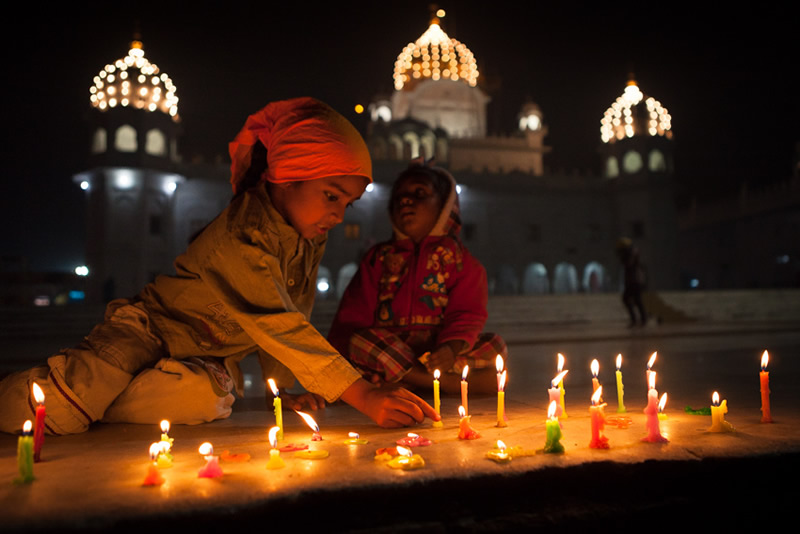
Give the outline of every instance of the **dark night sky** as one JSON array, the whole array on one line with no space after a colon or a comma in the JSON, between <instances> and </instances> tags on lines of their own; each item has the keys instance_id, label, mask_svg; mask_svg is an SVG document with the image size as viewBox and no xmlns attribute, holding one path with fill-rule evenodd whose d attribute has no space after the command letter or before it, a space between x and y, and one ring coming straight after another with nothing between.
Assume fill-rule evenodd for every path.
<instances>
[{"instance_id":1,"label":"dark night sky","mask_svg":"<svg viewBox=\"0 0 800 534\"><path fill-rule=\"evenodd\" d=\"M100 67L125 55L138 21L147 58L169 74L178 88L184 133L182 156L226 154L227 145L248 115L272 100L308 94L323 99L357 123L364 120L350 111L355 103L367 103L376 92L390 92L393 63L400 50L428 27L428 1L331 2L318 8L303 2L288 2L276 9L275 2L212 4L197 2L180 9L147 2L124 3L125 7L44 9L39 3L22 15L6 19L1 45L4 74L2 236L0 255L28 257L34 269L67 269L81 260L83 245L82 193L71 181L71 175L84 168L89 136L83 119L89 106L88 88ZM795 76L799 49L789 9L764 1L757 11L733 12L727 3L721 9L684 7L693 4L661 3L662 14L633 2L602 8L553 7L542 2L522 2L514 8L504 2L462 1L441 2L448 13L442 24L449 35L465 43L475 54L490 96L489 131L510 132L521 103L529 96L541 106L551 133L545 140L554 150L545 162L553 169L593 168L599 139L599 121L604 111L622 91L632 68L643 92L660 100L672 115L678 180L689 190L701 192L735 190L743 179L754 186L790 177L800 108Z\"/></svg>"}]
</instances>

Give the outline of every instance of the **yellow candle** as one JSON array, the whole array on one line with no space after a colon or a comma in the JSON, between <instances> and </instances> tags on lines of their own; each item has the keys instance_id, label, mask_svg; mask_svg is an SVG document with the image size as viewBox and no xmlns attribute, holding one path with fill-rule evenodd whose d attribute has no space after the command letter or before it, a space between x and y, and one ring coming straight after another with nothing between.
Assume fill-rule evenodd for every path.
<instances>
[{"instance_id":1,"label":"yellow candle","mask_svg":"<svg viewBox=\"0 0 800 534\"><path fill-rule=\"evenodd\" d=\"M711 410L712 424L708 431L713 432L733 432L735 429L729 422L725 421L724 416L727 412L727 400L720 401L719 393L715 391L712 396L712 403Z\"/></svg>"},{"instance_id":2,"label":"yellow candle","mask_svg":"<svg viewBox=\"0 0 800 534\"><path fill-rule=\"evenodd\" d=\"M661 397L658 404L658 420L666 420L668 416L664 413L664 409L667 401L667 394L665 391Z\"/></svg>"},{"instance_id":3,"label":"yellow candle","mask_svg":"<svg viewBox=\"0 0 800 534\"><path fill-rule=\"evenodd\" d=\"M274 395L274 399L273 403L275 419L275 425L278 427L277 440L283 440L284 433L283 429L282 408L282 402L279 396L279 391L273 378L269 378L268 382Z\"/></svg>"},{"instance_id":4,"label":"yellow candle","mask_svg":"<svg viewBox=\"0 0 800 534\"><path fill-rule=\"evenodd\" d=\"M440 386L439 379L441 374L439 368L434 371L433 389L434 401L434 408L436 412L440 417L440 421L434 421L432 425L435 428L443 428L443 423L441 420L441 411L440 390Z\"/></svg>"},{"instance_id":5,"label":"yellow candle","mask_svg":"<svg viewBox=\"0 0 800 534\"><path fill-rule=\"evenodd\" d=\"M394 469L409 470L418 469L425 466L424 460L420 455L412 453L411 449L401 446L397 446L398 455L387 462L387 466Z\"/></svg>"},{"instance_id":6,"label":"yellow candle","mask_svg":"<svg viewBox=\"0 0 800 534\"><path fill-rule=\"evenodd\" d=\"M616 381L618 397L618 404L617 413L626 413L626 409L624 405L623 399L624 395L624 387L622 379L621 367L622 361L622 355L618 354L616 361Z\"/></svg>"},{"instance_id":7,"label":"yellow candle","mask_svg":"<svg viewBox=\"0 0 800 534\"><path fill-rule=\"evenodd\" d=\"M497 440L495 448L487 452L486 455L487 458L498 463L507 463L511 461L512 457L506 450L506 444L501 440Z\"/></svg>"},{"instance_id":8,"label":"yellow candle","mask_svg":"<svg viewBox=\"0 0 800 534\"><path fill-rule=\"evenodd\" d=\"M505 402L505 394L504 390L506 379L507 373L508 372L504 370L501 374L499 385L498 393L497 406L497 427L506 427L504 404Z\"/></svg>"},{"instance_id":9,"label":"yellow candle","mask_svg":"<svg viewBox=\"0 0 800 534\"><path fill-rule=\"evenodd\" d=\"M270 458L266 466L267 469L276 470L285 467L285 463L280 456L280 452L277 448L277 435L280 430L278 426L273 426L269 432L269 440L271 448L270 453Z\"/></svg>"}]
</instances>

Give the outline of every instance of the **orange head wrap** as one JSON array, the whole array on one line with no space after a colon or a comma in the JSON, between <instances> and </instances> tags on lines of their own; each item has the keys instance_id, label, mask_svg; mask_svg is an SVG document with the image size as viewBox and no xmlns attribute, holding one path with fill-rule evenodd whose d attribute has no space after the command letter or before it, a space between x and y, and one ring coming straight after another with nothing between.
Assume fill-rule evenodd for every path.
<instances>
[{"instance_id":1,"label":"orange head wrap","mask_svg":"<svg viewBox=\"0 0 800 534\"><path fill-rule=\"evenodd\" d=\"M231 181L234 193L239 193L243 186L242 182L250 166L254 146L258 140L266 149L267 168L261 177L261 181L279 182L301 181L333 176L352 175L362 176L372 182L372 169L370 156L364 140L352 124L327 104L310 97L302 97L268 104L265 108L250 116L241 130L229 145L231 161Z\"/></svg>"}]
</instances>

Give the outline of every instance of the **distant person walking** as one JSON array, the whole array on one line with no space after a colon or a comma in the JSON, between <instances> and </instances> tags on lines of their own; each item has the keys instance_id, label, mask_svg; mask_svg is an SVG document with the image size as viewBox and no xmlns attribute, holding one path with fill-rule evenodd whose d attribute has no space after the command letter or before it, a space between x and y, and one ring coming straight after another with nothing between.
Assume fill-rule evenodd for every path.
<instances>
[{"instance_id":1,"label":"distant person walking","mask_svg":"<svg viewBox=\"0 0 800 534\"><path fill-rule=\"evenodd\" d=\"M633 244L631 239L623 237L617 241L616 252L624 268L624 288L622 296L622 300L630 316L629 327L643 326L647 325L647 313L642 300L642 292L646 286L646 272L640 261L639 251ZM636 314L638 309L638 323Z\"/></svg>"}]
</instances>

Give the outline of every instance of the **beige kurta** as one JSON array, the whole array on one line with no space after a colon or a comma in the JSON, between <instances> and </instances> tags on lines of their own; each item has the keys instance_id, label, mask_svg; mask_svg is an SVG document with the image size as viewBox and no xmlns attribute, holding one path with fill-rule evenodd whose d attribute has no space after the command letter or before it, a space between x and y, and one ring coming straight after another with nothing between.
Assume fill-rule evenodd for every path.
<instances>
[{"instance_id":1,"label":"beige kurta","mask_svg":"<svg viewBox=\"0 0 800 534\"><path fill-rule=\"evenodd\" d=\"M272 376L285 386L292 373L308 391L322 395L329 403L335 400L361 376L325 339L309 322L314 299L317 271L324 251L326 236L311 240L303 239L283 218L272 205L264 186L259 186L239 196L212 222L208 225L175 262L176 275L159 277L142 291L141 295L157 334L164 342L166 353L178 359L194 356L211 356L226 357L225 363L241 394L242 378L237 363L248 354L258 350L265 377Z\"/></svg>"}]
</instances>

